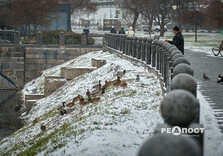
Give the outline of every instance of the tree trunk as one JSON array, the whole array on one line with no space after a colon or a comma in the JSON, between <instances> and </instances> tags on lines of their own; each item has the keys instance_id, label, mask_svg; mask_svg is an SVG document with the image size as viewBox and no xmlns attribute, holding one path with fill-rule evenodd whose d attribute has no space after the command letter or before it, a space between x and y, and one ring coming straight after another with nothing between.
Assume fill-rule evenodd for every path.
<instances>
[{"instance_id":1,"label":"tree trunk","mask_svg":"<svg viewBox=\"0 0 223 156\"><path fill-rule=\"evenodd\" d=\"M28 26L28 33L29 31L28 36L29 41L30 39L31 32L30 27L30 23Z\"/></svg>"},{"instance_id":2,"label":"tree trunk","mask_svg":"<svg viewBox=\"0 0 223 156\"><path fill-rule=\"evenodd\" d=\"M153 19L151 17L149 20L149 32L151 38L152 29Z\"/></svg>"},{"instance_id":3,"label":"tree trunk","mask_svg":"<svg viewBox=\"0 0 223 156\"><path fill-rule=\"evenodd\" d=\"M34 35L38 34L37 33L37 24L35 24L34 27Z\"/></svg>"},{"instance_id":4,"label":"tree trunk","mask_svg":"<svg viewBox=\"0 0 223 156\"><path fill-rule=\"evenodd\" d=\"M135 13L133 23L132 24L133 30L135 33L136 23L137 22L139 15L139 13Z\"/></svg>"},{"instance_id":5,"label":"tree trunk","mask_svg":"<svg viewBox=\"0 0 223 156\"><path fill-rule=\"evenodd\" d=\"M24 33L24 39L26 39L27 33L27 29L28 25L26 23Z\"/></svg>"},{"instance_id":6,"label":"tree trunk","mask_svg":"<svg viewBox=\"0 0 223 156\"><path fill-rule=\"evenodd\" d=\"M163 37L164 35L164 17L162 15L161 17L160 30L160 36Z\"/></svg>"},{"instance_id":7,"label":"tree trunk","mask_svg":"<svg viewBox=\"0 0 223 156\"><path fill-rule=\"evenodd\" d=\"M195 42L197 42L197 26L195 24Z\"/></svg>"}]
</instances>

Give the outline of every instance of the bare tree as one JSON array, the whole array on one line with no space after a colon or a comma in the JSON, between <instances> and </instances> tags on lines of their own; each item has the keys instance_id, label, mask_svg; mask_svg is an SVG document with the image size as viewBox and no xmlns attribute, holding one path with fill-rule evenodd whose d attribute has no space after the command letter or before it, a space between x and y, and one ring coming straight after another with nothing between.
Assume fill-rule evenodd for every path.
<instances>
[{"instance_id":1,"label":"bare tree","mask_svg":"<svg viewBox=\"0 0 223 156\"><path fill-rule=\"evenodd\" d=\"M210 28L214 28L220 30L218 31L223 30L223 3L222 3L219 1L213 1L208 8L208 9L205 15L205 24Z\"/></svg>"},{"instance_id":2,"label":"bare tree","mask_svg":"<svg viewBox=\"0 0 223 156\"><path fill-rule=\"evenodd\" d=\"M194 28L195 34L195 42L199 41L198 40L197 31L200 25L201 27L203 24L203 15L200 11L196 11L196 10L194 11L190 11L183 15L183 23L186 25L188 25Z\"/></svg>"},{"instance_id":3,"label":"bare tree","mask_svg":"<svg viewBox=\"0 0 223 156\"><path fill-rule=\"evenodd\" d=\"M147 24L148 26L148 30L151 37L152 27L155 17L156 13L155 6L155 0L144 0L144 9L142 13L142 16L144 20Z\"/></svg>"},{"instance_id":4,"label":"bare tree","mask_svg":"<svg viewBox=\"0 0 223 156\"><path fill-rule=\"evenodd\" d=\"M167 23L171 22L172 18L171 13L171 0L157 0L155 4L156 12L155 20L156 22L160 27L160 36L164 36L164 28Z\"/></svg>"},{"instance_id":5,"label":"bare tree","mask_svg":"<svg viewBox=\"0 0 223 156\"><path fill-rule=\"evenodd\" d=\"M144 0L136 0L138 1L132 0L124 0L123 3L123 7L122 5L123 12L125 12L129 13L132 17L133 18L129 18L127 14L126 17L128 17L128 20L132 20L127 23L131 23L132 28L133 27L134 32L135 31L136 25L136 24L140 14L142 13L144 8L142 7L144 3ZM124 17L125 19L125 16Z\"/></svg>"},{"instance_id":6,"label":"bare tree","mask_svg":"<svg viewBox=\"0 0 223 156\"><path fill-rule=\"evenodd\" d=\"M29 27L29 35L30 33L30 26L31 24L34 25L34 33L38 32L37 31L37 26L40 25L48 25L52 20L52 14L56 12L59 5L58 0L14 0L13 4L12 5L4 14L4 18L7 24L14 27L15 28L19 28L17 27L25 25L25 28Z\"/></svg>"},{"instance_id":7,"label":"bare tree","mask_svg":"<svg viewBox=\"0 0 223 156\"><path fill-rule=\"evenodd\" d=\"M91 13L95 12L97 9L97 7L95 3L90 2L90 0L61 0L64 2L69 2L71 5L71 14L75 12L80 11L84 12Z\"/></svg>"}]
</instances>

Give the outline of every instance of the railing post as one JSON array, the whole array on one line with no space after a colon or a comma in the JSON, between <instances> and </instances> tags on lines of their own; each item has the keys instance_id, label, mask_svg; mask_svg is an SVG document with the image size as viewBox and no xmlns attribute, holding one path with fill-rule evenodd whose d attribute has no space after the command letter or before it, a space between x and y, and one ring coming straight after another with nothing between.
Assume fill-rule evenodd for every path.
<instances>
[{"instance_id":1,"label":"railing post","mask_svg":"<svg viewBox=\"0 0 223 156\"><path fill-rule=\"evenodd\" d=\"M116 49L118 49L119 39L119 34L115 34L115 44L114 49L118 50Z\"/></svg>"},{"instance_id":2,"label":"railing post","mask_svg":"<svg viewBox=\"0 0 223 156\"><path fill-rule=\"evenodd\" d=\"M167 58L168 53L166 52L163 53L164 61L163 63L164 65L163 69L164 67L163 71L164 75L163 73L164 77L163 75L164 79L166 89L167 88L168 84L168 72L169 66Z\"/></svg>"},{"instance_id":3,"label":"railing post","mask_svg":"<svg viewBox=\"0 0 223 156\"><path fill-rule=\"evenodd\" d=\"M61 31L59 35L59 46L61 47L65 46L65 37L63 31ZM85 40L85 42L86 42L86 41Z\"/></svg>"},{"instance_id":4,"label":"railing post","mask_svg":"<svg viewBox=\"0 0 223 156\"><path fill-rule=\"evenodd\" d=\"M131 55L131 37L128 37L128 51L127 53L130 57Z\"/></svg>"},{"instance_id":5,"label":"railing post","mask_svg":"<svg viewBox=\"0 0 223 156\"><path fill-rule=\"evenodd\" d=\"M122 44L123 49L122 50L124 55L125 51L126 39L127 36L124 36L123 39L123 46Z\"/></svg>"},{"instance_id":6,"label":"railing post","mask_svg":"<svg viewBox=\"0 0 223 156\"><path fill-rule=\"evenodd\" d=\"M19 34L16 30L14 33L14 44L19 44Z\"/></svg>"},{"instance_id":7,"label":"railing post","mask_svg":"<svg viewBox=\"0 0 223 156\"><path fill-rule=\"evenodd\" d=\"M156 57L157 55L156 59L157 57L156 62L156 70L159 70L161 74L160 65L161 60L160 53L161 55L160 48L157 44L156 49Z\"/></svg>"},{"instance_id":8,"label":"railing post","mask_svg":"<svg viewBox=\"0 0 223 156\"><path fill-rule=\"evenodd\" d=\"M133 56L133 50L132 52L133 47L132 49L133 45L133 37L129 37L129 46L128 51L129 49L129 55L132 56Z\"/></svg>"},{"instance_id":9,"label":"railing post","mask_svg":"<svg viewBox=\"0 0 223 156\"><path fill-rule=\"evenodd\" d=\"M141 46L142 38L138 38L137 43L137 50L136 48L137 54L137 59L141 59Z\"/></svg>"},{"instance_id":10,"label":"railing post","mask_svg":"<svg viewBox=\"0 0 223 156\"><path fill-rule=\"evenodd\" d=\"M147 44L146 43L147 49L146 58L146 62L147 64L151 64L151 58L152 52L151 54L152 49L151 46L152 40L153 39L149 38Z\"/></svg>"},{"instance_id":11,"label":"railing post","mask_svg":"<svg viewBox=\"0 0 223 156\"><path fill-rule=\"evenodd\" d=\"M146 36L144 39L143 37L142 44L142 61L145 61L146 60L146 56L145 58L147 49L146 45L147 41L147 40Z\"/></svg>"},{"instance_id":12,"label":"railing post","mask_svg":"<svg viewBox=\"0 0 223 156\"><path fill-rule=\"evenodd\" d=\"M40 31L38 31L37 36L37 45L41 46L42 44L42 32Z\"/></svg>"},{"instance_id":13,"label":"railing post","mask_svg":"<svg viewBox=\"0 0 223 156\"><path fill-rule=\"evenodd\" d=\"M156 63L156 41L155 39L151 47L152 51L152 67L155 67Z\"/></svg>"},{"instance_id":14,"label":"railing post","mask_svg":"<svg viewBox=\"0 0 223 156\"><path fill-rule=\"evenodd\" d=\"M137 55L136 47L137 43L137 37L133 37L132 45L133 43L132 48L132 54L134 55L132 55L135 59Z\"/></svg>"},{"instance_id":15,"label":"railing post","mask_svg":"<svg viewBox=\"0 0 223 156\"><path fill-rule=\"evenodd\" d=\"M106 35L103 39L103 46L102 51L105 52L107 51L106 42L106 41L105 37L106 39Z\"/></svg>"}]
</instances>

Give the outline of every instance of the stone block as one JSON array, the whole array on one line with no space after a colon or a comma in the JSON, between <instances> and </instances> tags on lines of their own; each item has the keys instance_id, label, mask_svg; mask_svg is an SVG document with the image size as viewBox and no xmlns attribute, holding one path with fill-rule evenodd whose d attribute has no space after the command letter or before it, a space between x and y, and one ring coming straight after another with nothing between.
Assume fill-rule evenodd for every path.
<instances>
[{"instance_id":1,"label":"stone block","mask_svg":"<svg viewBox=\"0 0 223 156\"><path fill-rule=\"evenodd\" d=\"M14 69L24 69L24 62L19 62L18 64L17 62L17 67Z\"/></svg>"},{"instance_id":2,"label":"stone block","mask_svg":"<svg viewBox=\"0 0 223 156\"><path fill-rule=\"evenodd\" d=\"M92 58L92 66L95 67L99 68L106 64L106 60L104 60L96 58Z\"/></svg>"},{"instance_id":3,"label":"stone block","mask_svg":"<svg viewBox=\"0 0 223 156\"><path fill-rule=\"evenodd\" d=\"M28 59L31 58L31 59L35 58L35 56L34 58L35 54L26 54L26 58Z\"/></svg>"},{"instance_id":4,"label":"stone block","mask_svg":"<svg viewBox=\"0 0 223 156\"><path fill-rule=\"evenodd\" d=\"M23 77L24 75L24 70L15 70L15 76L19 77Z\"/></svg>"},{"instance_id":5,"label":"stone block","mask_svg":"<svg viewBox=\"0 0 223 156\"><path fill-rule=\"evenodd\" d=\"M95 67L80 67L76 68L70 67L65 67L61 68L61 77L66 78L64 79L70 80L74 78L84 74L92 71L96 69Z\"/></svg>"},{"instance_id":6,"label":"stone block","mask_svg":"<svg viewBox=\"0 0 223 156\"><path fill-rule=\"evenodd\" d=\"M12 55L12 57L21 57L21 52L13 52Z\"/></svg>"},{"instance_id":7,"label":"stone block","mask_svg":"<svg viewBox=\"0 0 223 156\"><path fill-rule=\"evenodd\" d=\"M25 97L26 102L28 100L35 100L44 98L44 95L42 94L26 94Z\"/></svg>"},{"instance_id":8,"label":"stone block","mask_svg":"<svg viewBox=\"0 0 223 156\"><path fill-rule=\"evenodd\" d=\"M19 88L23 88L24 86L24 77L23 76L21 77L17 77L17 82L16 83Z\"/></svg>"},{"instance_id":9,"label":"stone block","mask_svg":"<svg viewBox=\"0 0 223 156\"><path fill-rule=\"evenodd\" d=\"M12 53L10 52L5 52L1 55L3 55L3 57L12 57Z\"/></svg>"},{"instance_id":10,"label":"stone block","mask_svg":"<svg viewBox=\"0 0 223 156\"><path fill-rule=\"evenodd\" d=\"M16 62L24 62L24 57L18 57L17 59L16 57Z\"/></svg>"},{"instance_id":11,"label":"stone block","mask_svg":"<svg viewBox=\"0 0 223 156\"><path fill-rule=\"evenodd\" d=\"M29 112L33 106L36 102L38 100L27 100L25 103L27 113L28 112Z\"/></svg>"},{"instance_id":12,"label":"stone block","mask_svg":"<svg viewBox=\"0 0 223 156\"><path fill-rule=\"evenodd\" d=\"M15 52L16 51L15 47L8 47L8 50L6 51L11 52Z\"/></svg>"},{"instance_id":13,"label":"stone block","mask_svg":"<svg viewBox=\"0 0 223 156\"><path fill-rule=\"evenodd\" d=\"M9 67L9 63L2 63L1 65L2 69L11 69Z\"/></svg>"},{"instance_id":14,"label":"stone block","mask_svg":"<svg viewBox=\"0 0 223 156\"><path fill-rule=\"evenodd\" d=\"M49 77L45 77L44 82L44 96L48 96L49 95L56 90L62 86L66 83L66 80L60 77L54 77L56 76L51 77L53 76L47 76Z\"/></svg>"}]
</instances>

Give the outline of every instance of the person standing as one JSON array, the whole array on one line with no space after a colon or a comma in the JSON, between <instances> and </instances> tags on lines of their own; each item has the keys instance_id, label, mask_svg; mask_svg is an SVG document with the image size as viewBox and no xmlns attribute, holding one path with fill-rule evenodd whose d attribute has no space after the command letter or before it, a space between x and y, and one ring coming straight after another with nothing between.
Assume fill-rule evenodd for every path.
<instances>
[{"instance_id":1,"label":"person standing","mask_svg":"<svg viewBox=\"0 0 223 156\"><path fill-rule=\"evenodd\" d=\"M173 32L175 35L172 41L165 40L165 41L170 43L171 44L175 45L182 53L184 56L184 38L180 31L178 26L174 26L176 27L173 27Z\"/></svg>"},{"instance_id":2,"label":"person standing","mask_svg":"<svg viewBox=\"0 0 223 156\"><path fill-rule=\"evenodd\" d=\"M130 27L126 34L128 37L132 37L136 35L135 34L132 27Z\"/></svg>"},{"instance_id":3,"label":"person standing","mask_svg":"<svg viewBox=\"0 0 223 156\"><path fill-rule=\"evenodd\" d=\"M111 33L117 34L117 32L115 28L114 27L113 25L112 28L110 32Z\"/></svg>"},{"instance_id":4,"label":"person standing","mask_svg":"<svg viewBox=\"0 0 223 156\"><path fill-rule=\"evenodd\" d=\"M125 34L124 28L122 27L119 32L119 34Z\"/></svg>"},{"instance_id":5,"label":"person standing","mask_svg":"<svg viewBox=\"0 0 223 156\"><path fill-rule=\"evenodd\" d=\"M86 41L88 44L88 35L90 32L88 26L87 28L87 24L83 30L83 32L86 36Z\"/></svg>"}]
</instances>

